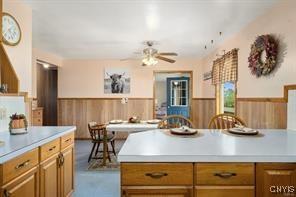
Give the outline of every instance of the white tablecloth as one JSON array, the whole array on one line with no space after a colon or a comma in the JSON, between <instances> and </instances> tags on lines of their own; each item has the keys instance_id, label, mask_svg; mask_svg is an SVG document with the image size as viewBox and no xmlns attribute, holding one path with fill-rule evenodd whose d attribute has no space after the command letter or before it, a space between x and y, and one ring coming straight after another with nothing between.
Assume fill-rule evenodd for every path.
<instances>
[{"instance_id":1,"label":"white tablecloth","mask_svg":"<svg viewBox=\"0 0 296 197\"><path fill-rule=\"evenodd\" d=\"M120 124L108 124L106 128L108 130L106 131L121 132L137 132L151 130L156 129L158 128L158 124L148 124L147 122L143 121L140 123L132 123L124 122Z\"/></svg>"}]
</instances>

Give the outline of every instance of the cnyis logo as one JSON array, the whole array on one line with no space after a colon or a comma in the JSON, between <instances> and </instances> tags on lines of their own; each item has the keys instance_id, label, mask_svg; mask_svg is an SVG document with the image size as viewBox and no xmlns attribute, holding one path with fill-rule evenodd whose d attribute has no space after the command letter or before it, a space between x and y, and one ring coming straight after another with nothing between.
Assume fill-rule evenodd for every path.
<instances>
[{"instance_id":1,"label":"cnyis logo","mask_svg":"<svg viewBox=\"0 0 296 197\"><path fill-rule=\"evenodd\" d=\"M270 192L274 194L284 194L286 196L296 196L295 186L270 186Z\"/></svg>"}]
</instances>

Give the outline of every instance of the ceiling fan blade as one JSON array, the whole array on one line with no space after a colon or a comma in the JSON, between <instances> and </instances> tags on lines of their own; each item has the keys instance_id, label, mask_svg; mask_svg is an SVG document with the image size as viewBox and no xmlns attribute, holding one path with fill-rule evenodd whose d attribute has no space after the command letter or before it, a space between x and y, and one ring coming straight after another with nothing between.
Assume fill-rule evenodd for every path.
<instances>
[{"instance_id":1,"label":"ceiling fan blade","mask_svg":"<svg viewBox=\"0 0 296 197\"><path fill-rule=\"evenodd\" d=\"M178 54L173 52L165 52L163 53L158 53L158 55L165 56L178 56Z\"/></svg>"},{"instance_id":2,"label":"ceiling fan blade","mask_svg":"<svg viewBox=\"0 0 296 197\"><path fill-rule=\"evenodd\" d=\"M154 57L156 58L170 63L175 63L175 60L171 59L161 56L157 55L159 56Z\"/></svg>"}]
</instances>

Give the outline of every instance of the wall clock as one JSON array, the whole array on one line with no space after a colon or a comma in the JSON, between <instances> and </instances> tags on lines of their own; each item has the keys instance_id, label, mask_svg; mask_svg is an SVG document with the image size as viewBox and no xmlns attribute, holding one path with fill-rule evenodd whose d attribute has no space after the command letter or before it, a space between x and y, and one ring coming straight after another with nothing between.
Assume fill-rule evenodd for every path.
<instances>
[{"instance_id":1,"label":"wall clock","mask_svg":"<svg viewBox=\"0 0 296 197\"><path fill-rule=\"evenodd\" d=\"M20 42L21 38L21 30L19 25L15 18L11 15L7 13L3 13L2 18L2 35L3 43L11 46L15 46L16 45Z\"/></svg>"}]
</instances>

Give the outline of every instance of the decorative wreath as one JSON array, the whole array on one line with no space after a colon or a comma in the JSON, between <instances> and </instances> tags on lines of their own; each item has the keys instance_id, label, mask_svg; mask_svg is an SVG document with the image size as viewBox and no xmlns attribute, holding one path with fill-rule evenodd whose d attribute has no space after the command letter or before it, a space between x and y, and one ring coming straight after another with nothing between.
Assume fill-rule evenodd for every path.
<instances>
[{"instance_id":1,"label":"decorative wreath","mask_svg":"<svg viewBox=\"0 0 296 197\"><path fill-rule=\"evenodd\" d=\"M252 74L257 76L258 77L262 76L263 75L267 75L271 73L275 67L277 62L278 44L277 40L272 36L270 35L262 35L257 37L255 41L251 46L251 50L250 55L248 59L250 69ZM265 61L261 61L261 57L264 50L266 54Z\"/></svg>"}]
</instances>

